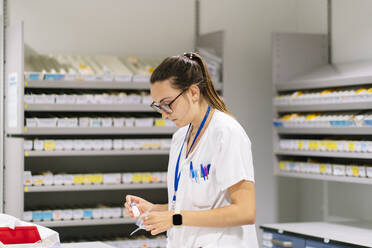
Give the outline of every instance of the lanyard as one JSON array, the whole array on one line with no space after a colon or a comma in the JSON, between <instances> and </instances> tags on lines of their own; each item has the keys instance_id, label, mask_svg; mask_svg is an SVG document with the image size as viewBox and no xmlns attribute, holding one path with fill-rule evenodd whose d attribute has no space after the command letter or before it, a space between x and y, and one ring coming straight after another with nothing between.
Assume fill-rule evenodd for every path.
<instances>
[{"instance_id":1,"label":"lanyard","mask_svg":"<svg viewBox=\"0 0 372 248\"><path fill-rule=\"evenodd\" d=\"M172 208L174 211L176 199L176 195L178 188L179 182L181 175L181 171L179 171L179 167L180 161L181 156L184 145L186 142L187 137L191 126L191 124L190 123L183 143L177 160L175 171L174 189L174 193L172 203ZM205 123L210 112L210 107L209 105L206 113L200 125L192 143L190 147L188 152L190 152L193 146L203 127Z\"/></svg>"}]
</instances>

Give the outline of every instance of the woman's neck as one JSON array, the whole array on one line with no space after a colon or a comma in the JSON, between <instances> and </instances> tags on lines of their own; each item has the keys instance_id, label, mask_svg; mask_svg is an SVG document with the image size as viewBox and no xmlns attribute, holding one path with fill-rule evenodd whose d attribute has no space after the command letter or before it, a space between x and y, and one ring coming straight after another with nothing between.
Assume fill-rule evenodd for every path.
<instances>
[{"instance_id":1,"label":"woman's neck","mask_svg":"<svg viewBox=\"0 0 372 248\"><path fill-rule=\"evenodd\" d=\"M203 119L206 113L208 108L208 104L204 101L203 101L200 106L199 112L196 115L194 119L191 123L193 128L193 131L196 132L196 131L199 127L200 126Z\"/></svg>"}]
</instances>

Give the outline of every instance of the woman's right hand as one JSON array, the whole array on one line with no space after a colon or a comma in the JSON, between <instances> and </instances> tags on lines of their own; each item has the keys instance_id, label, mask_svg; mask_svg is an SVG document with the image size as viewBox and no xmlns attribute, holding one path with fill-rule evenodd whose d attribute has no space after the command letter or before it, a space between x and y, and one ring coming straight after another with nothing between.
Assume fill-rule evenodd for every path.
<instances>
[{"instance_id":1,"label":"woman's right hand","mask_svg":"<svg viewBox=\"0 0 372 248\"><path fill-rule=\"evenodd\" d=\"M130 217L133 218L135 218L132 210L131 203L134 202L138 208L140 212L141 215L146 212L150 212L155 206L153 203L149 202L144 199L143 198L131 195L126 195L126 198L125 207L128 212Z\"/></svg>"}]
</instances>

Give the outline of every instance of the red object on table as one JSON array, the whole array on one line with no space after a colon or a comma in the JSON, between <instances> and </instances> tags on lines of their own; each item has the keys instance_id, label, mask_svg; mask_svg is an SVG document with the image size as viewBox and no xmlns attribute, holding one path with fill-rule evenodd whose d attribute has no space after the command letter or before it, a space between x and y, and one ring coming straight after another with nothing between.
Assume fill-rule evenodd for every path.
<instances>
[{"instance_id":1,"label":"red object on table","mask_svg":"<svg viewBox=\"0 0 372 248\"><path fill-rule=\"evenodd\" d=\"M15 229L11 229L6 227L1 227L0 230L0 240L4 245L13 244L20 244L35 243L41 240L41 238L36 226L21 226L19 227L15 227Z\"/></svg>"}]
</instances>

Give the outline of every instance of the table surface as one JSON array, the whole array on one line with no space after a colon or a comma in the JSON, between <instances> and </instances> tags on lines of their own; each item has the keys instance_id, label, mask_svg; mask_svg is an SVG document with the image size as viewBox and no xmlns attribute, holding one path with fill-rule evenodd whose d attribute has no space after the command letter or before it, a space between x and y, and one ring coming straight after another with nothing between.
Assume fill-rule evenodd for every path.
<instances>
[{"instance_id":1,"label":"table surface","mask_svg":"<svg viewBox=\"0 0 372 248\"><path fill-rule=\"evenodd\" d=\"M113 248L113 246L108 245L101 242L83 242L79 243L69 243L61 244L61 248Z\"/></svg>"},{"instance_id":2,"label":"table surface","mask_svg":"<svg viewBox=\"0 0 372 248\"><path fill-rule=\"evenodd\" d=\"M346 243L358 245L372 247L372 223L348 222L303 222L301 223L292 223L270 224L264 224L260 227L266 229L264 228L272 229L276 230L280 232L288 232L307 236L314 237Z\"/></svg>"}]
</instances>

